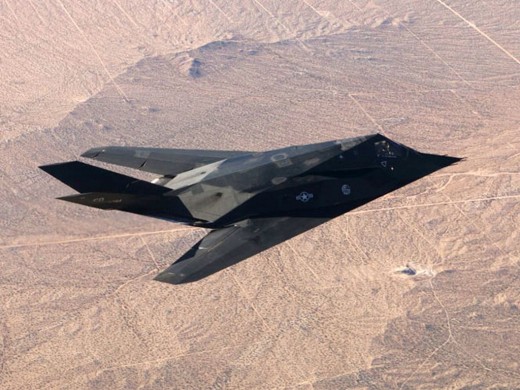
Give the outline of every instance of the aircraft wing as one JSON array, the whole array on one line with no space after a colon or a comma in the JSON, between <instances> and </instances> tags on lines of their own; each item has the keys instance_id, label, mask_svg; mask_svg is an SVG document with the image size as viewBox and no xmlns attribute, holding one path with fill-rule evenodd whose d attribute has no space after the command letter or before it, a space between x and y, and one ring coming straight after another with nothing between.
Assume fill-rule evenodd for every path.
<instances>
[{"instance_id":1,"label":"aircraft wing","mask_svg":"<svg viewBox=\"0 0 520 390\"><path fill-rule=\"evenodd\" d=\"M154 280L174 284L180 284L195 281L226 268L254 255L330 220L330 218L307 218L282 217L276 218L248 219L237 225L222 229L213 230L168 268L156 276Z\"/></svg>"},{"instance_id":2,"label":"aircraft wing","mask_svg":"<svg viewBox=\"0 0 520 390\"><path fill-rule=\"evenodd\" d=\"M140 170L172 177L182 172L186 171L221 160L241 155L253 153L241 151L205 150L183 149L169 149L157 148L108 146L90 149L81 155L83 157Z\"/></svg>"}]
</instances>

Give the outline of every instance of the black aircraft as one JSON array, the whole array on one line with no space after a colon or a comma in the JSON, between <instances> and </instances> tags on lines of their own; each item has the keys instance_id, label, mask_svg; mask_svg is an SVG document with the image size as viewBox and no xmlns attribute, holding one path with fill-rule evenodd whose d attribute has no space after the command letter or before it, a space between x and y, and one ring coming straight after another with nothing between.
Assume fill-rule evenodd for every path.
<instances>
[{"instance_id":1,"label":"black aircraft","mask_svg":"<svg viewBox=\"0 0 520 390\"><path fill-rule=\"evenodd\" d=\"M259 152L119 147L111 146L91 149L84 153L83 157L153 173L161 176L151 182L144 181L77 161L47 165L40 168L80 193L58 199L107 210L119 210L183 223L213 230L168 268L156 276L155 280L176 284L195 281L221 270L425 176L460 160L459 158L421 153L378 134L359 137L314 144L288 147L271 151Z\"/></svg>"}]
</instances>

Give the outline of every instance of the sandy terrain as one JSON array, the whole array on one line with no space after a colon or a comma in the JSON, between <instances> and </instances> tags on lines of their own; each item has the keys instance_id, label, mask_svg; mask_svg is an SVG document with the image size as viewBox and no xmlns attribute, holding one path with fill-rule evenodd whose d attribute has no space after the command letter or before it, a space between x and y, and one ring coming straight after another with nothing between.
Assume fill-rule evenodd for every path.
<instances>
[{"instance_id":1,"label":"sandy terrain","mask_svg":"<svg viewBox=\"0 0 520 390\"><path fill-rule=\"evenodd\" d=\"M365 389L520 388L520 65L520 9L516 1L408 0L288 0L99 1L95 2L2 0L0 10L0 389L216 388ZM466 157L464 161L202 281L173 287L151 279L196 242L205 231L117 212L103 212L54 200L73 191L38 170L37 165L75 159L87 148L104 145L125 145L259 150L378 132L423 151ZM408 266L418 271L414 276L399 271Z\"/></svg>"}]
</instances>

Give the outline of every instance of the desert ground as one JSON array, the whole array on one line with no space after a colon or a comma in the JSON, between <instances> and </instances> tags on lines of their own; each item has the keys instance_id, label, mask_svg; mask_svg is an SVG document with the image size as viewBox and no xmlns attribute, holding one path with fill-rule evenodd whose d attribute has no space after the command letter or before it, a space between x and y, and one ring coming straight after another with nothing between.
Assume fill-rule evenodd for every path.
<instances>
[{"instance_id":1,"label":"desert ground","mask_svg":"<svg viewBox=\"0 0 520 390\"><path fill-rule=\"evenodd\" d=\"M0 389L442 389L520 389L520 8L517 1L407 0L244 0L138 1L2 0L0 10ZM199 282L175 287L152 279L205 234L204 230L114 211L105 212L55 200L74 191L37 169L39 165L78 159L80 154L91 147L110 145L213 149L259 150L356 136L378 132L421 151L458 156L467 159ZM401 272L406 266L417 270L414 275ZM138 173L138 177L154 180L154 175ZM135 174L129 170L110 167L119 172Z\"/></svg>"}]
</instances>

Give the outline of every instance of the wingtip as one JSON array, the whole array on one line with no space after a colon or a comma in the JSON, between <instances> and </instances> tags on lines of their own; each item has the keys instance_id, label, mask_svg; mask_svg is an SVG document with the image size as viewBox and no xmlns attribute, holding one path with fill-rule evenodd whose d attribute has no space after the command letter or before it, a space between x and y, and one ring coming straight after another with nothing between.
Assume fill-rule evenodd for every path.
<instances>
[{"instance_id":1,"label":"wingtip","mask_svg":"<svg viewBox=\"0 0 520 390\"><path fill-rule=\"evenodd\" d=\"M191 281L187 279L185 275L181 274L177 274L166 271L163 271L154 277L154 280L159 282L171 284L175 285L184 284L189 282Z\"/></svg>"},{"instance_id":2,"label":"wingtip","mask_svg":"<svg viewBox=\"0 0 520 390\"><path fill-rule=\"evenodd\" d=\"M88 150L81 154L81 157L94 159L100 155L102 153L106 151L106 147L99 147L95 148L92 148Z\"/></svg>"}]
</instances>

